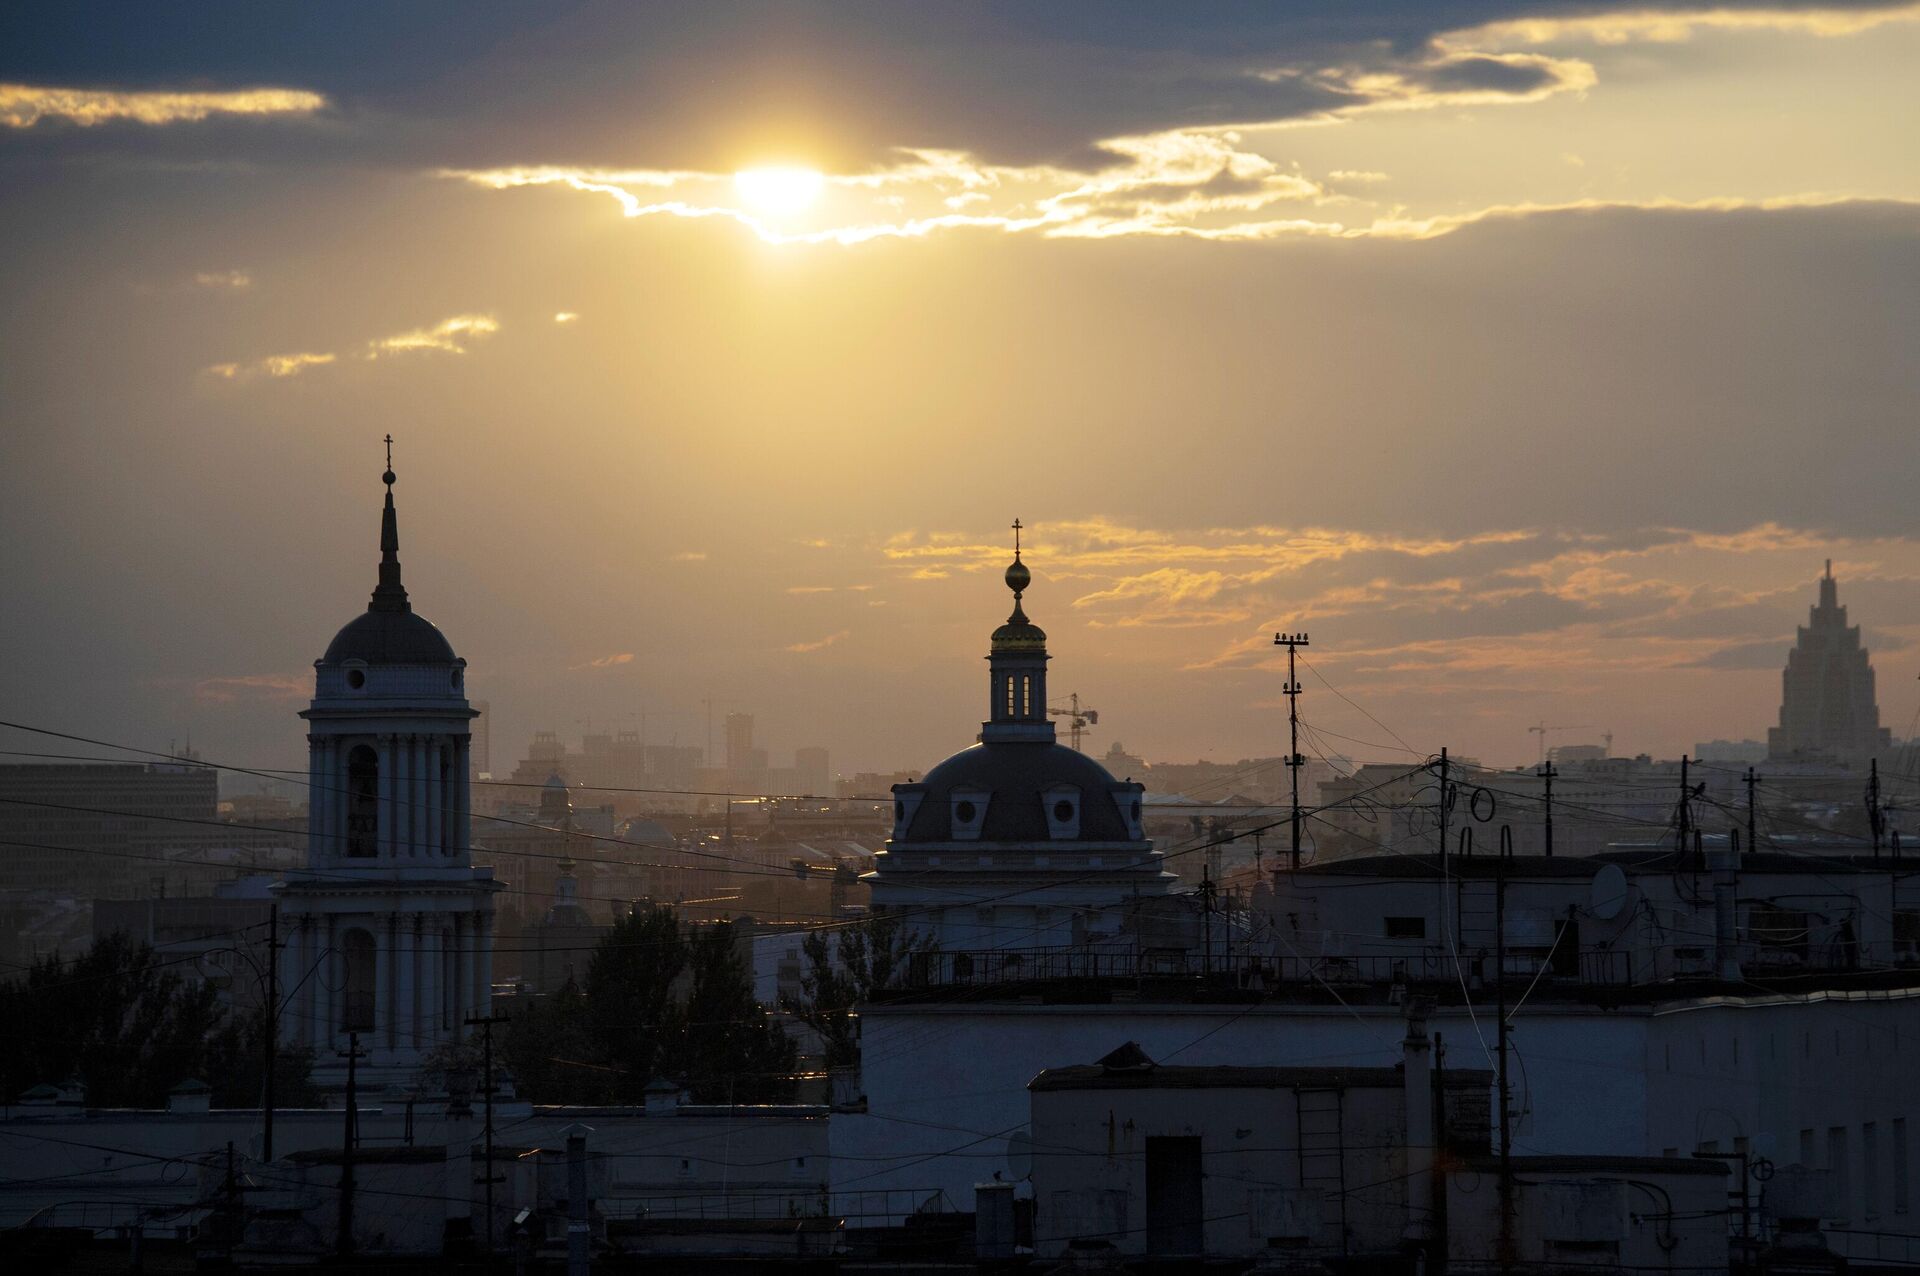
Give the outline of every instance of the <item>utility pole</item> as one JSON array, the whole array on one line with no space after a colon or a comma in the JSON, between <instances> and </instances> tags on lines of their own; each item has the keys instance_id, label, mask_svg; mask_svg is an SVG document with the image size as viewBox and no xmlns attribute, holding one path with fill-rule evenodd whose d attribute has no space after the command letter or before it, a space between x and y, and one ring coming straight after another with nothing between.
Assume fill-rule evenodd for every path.
<instances>
[{"instance_id":1,"label":"utility pole","mask_svg":"<svg viewBox=\"0 0 1920 1276\"><path fill-rule=\"evenodd\" d=\"M277 937L278 901L270 905L265 1038L263 1097L263 1160L271 1162L274 1157L275 1077L277 1061L277 1041L279 1017L278 968L279 947Z\"/></svg>"},{"instance_id":2,"label":"utility pole","mask_svg":"<svg viewBox=\"0 0 1920 1276\"><path fill-rule=\"evenodd\" d=\"M1498 1257L1502 1272L1512 1272L1515 1260L1514 1235L1515 1213L1514 1186L1511 1163L1511 1095L1508 1070L1508 1022L1506 992L1504 909L1506 893L1507 853L1497 857L1495 911L1496 947L1497 1053L1499 1112L1499 1178L1500 1224Z\"/></svg>"},{"instance_id":3,"label":"utility pole","mask_svg":"<svg viewBox=\"0 0 1920 1276\"><path fill-rule=\"evenodd\" d=\"M1208 867L1203 864L1203 878L1198 891L1201 900L1203 917L1203 948L1204 972L1209 983L1212 973L1212 918L1217 887L1211 877Z\"/></svg>"},{"instance_id":4,"label":"utility pole","mask_svg":"<svg viewBox=\"0 0 1920 1276\"><path fill-rule=\"evenodd\" d=\"M1680 779L1681 795L1678 813L1678 849L1681 856L1686 854L1691 838L1691 818L1690 807L1692 794L1689 784L1689 757L1683 754L1680 763Z\"/></svg>"},{"instance_id":5,"label":"utility pole","mask_svg":"<svg viewBox=\"0 0 1920 1276\"><path fill-rule=\"evenodd\" d=\"M1450 933L1447 905L1447 846L1448 816L1450 807L1449 774L1450 761L1448 749L1443 746L1439 761L1439 780L1437 804L1438 850L1440 872L1437 878L1440 929L1444 940ZM1457 967L1458 961L1456 952L1455 961Z\"/></svg>"},{"instance_id":6,"label":"utility pole","mask_svg":"<svg viewBox=\"0 0 1920 1276\"><path fill-rule=\"evenodd\" d=\"M485 1186L485 1239L486 1253L490 1255L494 1252L494 1184L502 1179L495 1172L493 1107L495 1086L493 1056L492 1028L494 1024L509 1022L508 1015L490 1014L486 1016L470 1016L463 1021L469 1026L480 1026L483 1030L484 1074L484 1127L485 1169L483 1181Z\"/></svg>"},{"instance_id":7,"label":"utility pole","mask_svg":"<svg viewBox=\"0 0 1920 1276\"><path fill-rule=\"evenodd\" d=\"M1557 774L1550 760L1543 763L1539 773L1543 781L1544 843L1544 853L1546 857L1553 857L1554 851L1552 801L1552 783Z\"/></svg>"},{"instance_id":8,"label":"utility pole","mask_svg":"<svg viewBox=\"0 0 1920 1276\"><path fill-rule=\"evenodd\" d=\"M1880 860L1884 823L1884 819L1880 799L1880 787L1877 757L1870 760L1870 775L1866 792L1866 806L1874 861Z\"/></svg>"},{"instance_id":9,"label":"utility pole","mask_svg":"<svg viewBox=\"0 0 1920 1276\"><path fill-rule=\"evenodd\" d=\"M1310 645L1308 635L1301 632L1296 634L1277 633L1274 640L1275 646L1285 646L1288 652L1288 673L1283 692L1289 703L1290 750L1285 763L1289 770L1291 786L1291 868L1296 871L1301 867L1302 852L1301 839L1301 812L1299 792L1299 771L1305 761L1298 748L1298 725L1297 702L1301 689L1295 673L1295 659L1298 648Z\"/></svg>"},{"instance_id":10,"label":"utility pole","mask_svg":"<svg viewBox=\"0 0 1920 1276\"><path fill-rule=\"evenodd\" d=\"M358 1031L349 1031L349 1050L336 1053L336 1057L347 1059L347 1081L344 1113L342 1154L339 1185L339 1209L336 1251L340 1259L351 1259L353 1251L354 1156L357 1139L357 1060L365 1055L358 1047Z\"/></svg>"}]
</instances>

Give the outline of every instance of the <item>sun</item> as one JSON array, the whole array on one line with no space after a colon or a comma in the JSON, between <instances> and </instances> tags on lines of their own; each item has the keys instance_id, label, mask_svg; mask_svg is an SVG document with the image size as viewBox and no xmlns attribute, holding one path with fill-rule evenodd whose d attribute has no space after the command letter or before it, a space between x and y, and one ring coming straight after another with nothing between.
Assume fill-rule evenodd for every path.
<instances>
[{"instance_id":1,"label":"sun","mask_svg":"<svg viewBox=\"0 0 1920 1276\"><path fill-rule=\"evenodd\" d=\"M825 184L825 177L818 171L797 167L763 167L737 172L734 177L735 187L743 202L755 212L774 217L787 217L803 212L815 202Z\"/></svg>"}]
</instances>

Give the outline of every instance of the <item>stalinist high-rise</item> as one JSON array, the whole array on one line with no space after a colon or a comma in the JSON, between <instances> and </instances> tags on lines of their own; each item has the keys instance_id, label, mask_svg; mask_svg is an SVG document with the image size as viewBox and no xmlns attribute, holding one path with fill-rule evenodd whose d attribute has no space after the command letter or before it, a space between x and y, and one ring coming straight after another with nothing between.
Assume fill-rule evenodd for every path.
<instances>
[{"instance_id":1,"label":"stalinist high-rise","mask_svg":"<svg viewBox=\"0 0 1920 1276\"><path fill-rule=\"evenodd\" d=\"M1783 698L1779 726L1769 730L1769 760L1804 760L1835 759L1865 766L1867 759L1888 754L1891 748L1891 732L1880 726L1875 695L1875 676L1857 626L1848 626L1846 609L1837 603L1837 586L1829 560L1819 586L1819 601L1811 610L1808 624L1801 627L1783 674Z\"/></svg>"}]
</instances>

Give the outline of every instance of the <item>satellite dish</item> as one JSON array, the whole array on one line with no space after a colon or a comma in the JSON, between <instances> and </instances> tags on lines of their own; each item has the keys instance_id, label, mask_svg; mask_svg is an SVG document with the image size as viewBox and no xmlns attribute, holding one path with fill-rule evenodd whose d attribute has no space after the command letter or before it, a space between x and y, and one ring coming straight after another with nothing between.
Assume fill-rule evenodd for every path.
<instances>
[{"instance_id":1,"label":"satellite dish","mask_svg":"<svg viewBox=\"0 0 1920 1276\"><path fill-rule=\"evenodd\" d=\"M1597 872L1591 884L1589 910L1593 917L1602 920L1611 920L1619 915L1627 903L1629 890L1627 878L1622 868L1616 864L1606 864Z\"/></svg>"},{"instance_id":2,"label":"satellite dish","mask_svg":"<svg viewBox=\"0 0 1920 1276\"><path fill-rule=\"evenodd\" d=\"M1011 1178L1017 1182L1030 1178L1032 1171L1032 1145L1030 1135L1025 1131L1019 1131L1010 1136L1007 1142L1007 1159Z\"/></svg>"}]
</instances>

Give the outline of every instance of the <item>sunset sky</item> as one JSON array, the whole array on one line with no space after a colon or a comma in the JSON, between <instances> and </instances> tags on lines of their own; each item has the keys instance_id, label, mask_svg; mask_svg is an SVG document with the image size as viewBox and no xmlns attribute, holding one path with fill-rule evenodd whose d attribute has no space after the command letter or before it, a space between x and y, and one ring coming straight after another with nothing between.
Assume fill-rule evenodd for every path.
<instances>
[{"instance_id":1,"label":"sunset sky","mask_svg":"<svg viewBox=\"0 0 1920 1276\"><path fill-rule=\"evenodd\" d=\"M1532 759L1538 721L1665 757L1717 736L1762 738L1778 707L1780 666L1827 557L1875 656L1883 724L1910 735L1920 697L1920 4L1597 5L1456 0L1393 4L599 4L12 5L0 19L0 716L140 746L187 738L217 762L301 767L312 662L375 584L382 434L393 433L407 587L470 664L470 691L495 705L494 767L508 769L533 729L646 729L650 741L704 744L706 708L754 712L777 763L796 745L827 744L838 770L923 766L969 741L985 709L985 640L1009 606L1000 576L1018 515L1035 577L1026 610L1051 636L1054 687L1102 710L1088 748L1227 761L1286 749L1273 631L1311 632L1302 712L1326 744L1375 761L1441 748L1503 764Z\"/></svg>"}]
</instances>

